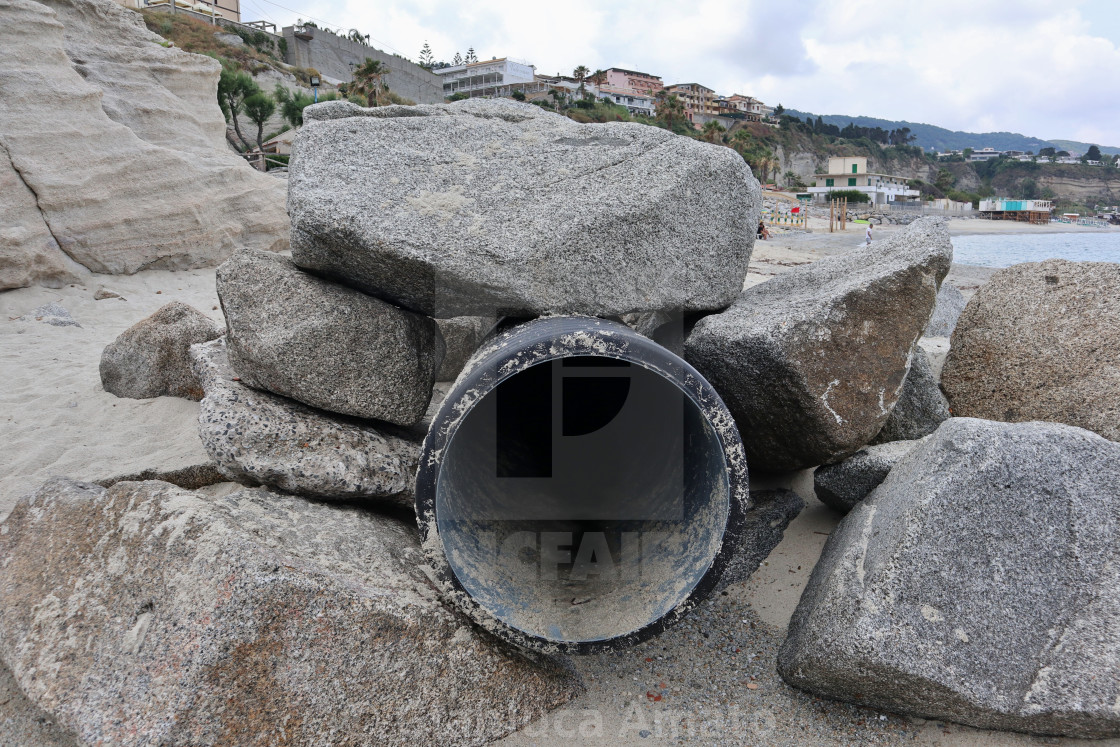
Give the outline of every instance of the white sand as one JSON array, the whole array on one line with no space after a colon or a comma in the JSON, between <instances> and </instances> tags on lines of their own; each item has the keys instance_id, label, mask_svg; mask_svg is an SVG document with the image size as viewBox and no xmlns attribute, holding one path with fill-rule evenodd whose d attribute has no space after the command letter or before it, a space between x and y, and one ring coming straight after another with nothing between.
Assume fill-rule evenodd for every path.
<instances>
[{"instance_id":1,"label":"white sand","mask_svg":"<svg viewBox=\"0 0 1120 747\"><path fill-rule=\"evenodd\" d=\"M0 292L0 402L4 447L0 460L0 518L6 517L18 498L54 474L92 481L149 469L175 469L209 461L197 433L198 403L171 397L137 400L119 398L102 390L98 369L102 349L124 330L172 300L180 300L221 321L214 284L214 269L185 272L146 272L133 276L92 276L87 284L54 290L38 287ZM51 301L61 303L82 326L54 327L29 317L16 319ZM100 284L128 299L92 300Z\"/></svg>"}]
</instances>

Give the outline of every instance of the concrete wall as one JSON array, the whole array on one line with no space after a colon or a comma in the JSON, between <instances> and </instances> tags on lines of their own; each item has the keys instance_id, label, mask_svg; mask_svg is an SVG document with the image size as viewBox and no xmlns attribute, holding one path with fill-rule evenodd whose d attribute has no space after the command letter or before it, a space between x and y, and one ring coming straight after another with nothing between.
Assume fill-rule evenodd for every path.
<instances>
[{"instance_id":1,"label":"concrete wall","mask_svg":"<svg viewBox=\"0 0 1120 747\"><path fill-rule=\"evenodd\" d=\"M296 27L285 27L282 32L287 42L286 63L300 67L315 68L329 83L349 82L352 78L350 62L360 66L367 57L381 62L389 71L384 80L392 92L421 104L441 103L445 100L441 78L411 62L361 43L357 43L320 29L311 28L301 29L300 35L296 36Z\"/></svg>"}]
</instances>

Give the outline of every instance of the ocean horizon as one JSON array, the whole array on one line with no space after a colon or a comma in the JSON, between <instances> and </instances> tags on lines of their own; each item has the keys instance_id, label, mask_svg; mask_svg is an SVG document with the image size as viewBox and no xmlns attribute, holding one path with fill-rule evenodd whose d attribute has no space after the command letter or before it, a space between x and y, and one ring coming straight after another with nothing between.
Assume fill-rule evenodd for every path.
<instances>
[{"instance_id":1,"label":"ocean horizon","mask_svg":"<svg viewBox=\"0 0 1120 747\"><path fill-rule=\"evenodd\" d=\"M1096 233L1082 232L1030 234L982 234L953 236L954 263L991 267L1005 267L1016 264L1056 258L1078 261L1111 262L1120 263L1120 231Z\"/></svg>"}]
</instances>

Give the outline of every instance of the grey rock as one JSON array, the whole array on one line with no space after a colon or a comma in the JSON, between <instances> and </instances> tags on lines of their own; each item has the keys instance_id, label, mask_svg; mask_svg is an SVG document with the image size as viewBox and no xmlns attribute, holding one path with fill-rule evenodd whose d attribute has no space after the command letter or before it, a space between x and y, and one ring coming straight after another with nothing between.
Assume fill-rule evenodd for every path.
<instances>
[{"instance_id":1,"label":"grey rock","mask_svg":"<svg viewBox=\"0 0 1120 747\"><path fill-rule=\"evenodd\" d=\"M20 318L27 320L32 319L54 326L67 326L82 327L73 317L67 309L57 302L50 302L33 310L28 314Z\"/></svg>"},{"instance_id":2,"label":"grey rock","mask_svg":"<svg viewBox=\"0 0 1120 747\"><path fill-rule=\"evenodd\" d=\"M436 320L445 344L445 353L437 377L437 381L454 381L488 333L497 325L497 317L479 317L465 316Z\"/></svg>"},{"instance_id":3,"label":"grey rock","mask_svg":"<svg viewBox=\"0 0 1120 747\"><path fill-rule=\"evenodd\" d=\"M910 369L906 377L901 394L881 430L871 442L875 444L918 439L932 433L942 422L950 417L949 405L939 386L928 357L922 347L914 346Z\"/></svg>"},{"instance_id":4,"label":"grey rock","mask_svg":"<svg viewBox=\"0 0 1120 747\"><path fill-rule=\"evenodd\" d=\"M887 443L865 447L839 463L820 466L814 471L814 487L817 498L838 512L846 514L875 489L882 482L893 467L913 450L919 441L894 441Z\"/></svg>"},{"instance_id":5,"label":"grey rock","mask_svg":"<svg viewBox=\"0 0 1120 747\"><path fill-rule=\"evenodd\" d=\"M414 528L375 514L252 489L216 496L193 493L162 482L124 482L107 489L56 478L19 502L0 532L0 655L29 699L86 745L221 744L259 745L483 744L568 701L581 687L577 676L555 660L526 657L476 630L440 603L421 568L423 559Z\"/></svg>"},{"instance_id":6,"label":"grey rock","mask_svg":"<svg viewBox=\"0 0 1120 747\"><path fill-rule=\"evenodd\" d=\"M798 515L805 506L803 499L794 491L787 489L750 491L752 507L747 514L738 552L731 558L717 587L721 589L731 584L745 581L771 553L783 539L785 529Z\"/></svg>"},{"instance_id":7,"label":"grey rock","mask_svg":"<svg viewBox=\"0 0 1120 747\"><path fill-rule=\"evenodd\" d=\"M752 470L785 471L838 461L870 442L884 425L903 388L915 345L931 314L938 286L951 266L952 248L944 221L927 217L874 246L800 266L746 290L729 310L700 319L685 342L686 358L715 386L738 423Z\"/></svg>"},{"instance_id":8,"label":"grey rock","mask_svg":"<svg viewBox=\"0 0 1120 747\"><path fill-rule=\"evenodd\" d=\"M940 382L955 415L1011 422L1038 420L1065 423L1091 430L1113 441L1120 441L1120 263L1051 261L1019 264L1000 270L978 289L959 318Z\"/></svg>"},{"instance_id":9,"label":"grey rock","mask_svg":"<svg viewBox=\"0 0 1120 747\"><path fill-rule=\"evenodd\" d=\"M351 416L380 420L408 426L422 417L431 399L432 388L445 348L434 320L399 308L355 290L305 273L284 256L258 251L242 251L217 268L217 290L227 322L229 360L244 384L299 400L311 406Z\"/></svg>"},{"instance_id":10,"label":"grey rock","mask_svg":"<svg viewBox=\"0 0 1120 747\"><path fill-rule=\"evenodd\" d=\"M1008 424L953 417L893 468L883 483L845 518L830 537L799 603L778 658L778 671L789 684L825 696L907 715L956 721L977 727L1089 738L1120 736L1120 644L1120 499L1120 446L1083 429L1051 423Z\"/></svg>"},{"instance_id":11,"label":"grey rock","mask_svg":"<svg viewBox=\"0 0 1120 747\"><path fill-rule=\"evenodd\" d=\"M107 488L119 482L136 482L153 480L169 483L178 487L190 490L195 490L226 481L228 477L212 461L183 467L170 469L149 468L134 473L118 475L93 481L96 485Z\"/></svg>"},{"instance_id":12,"label":"grey rock","mask_svg":"<svg viewBox=\"0 0 1120 747\"><path fill-rule=\"evenodd\" d=\"M288 187L294 262L308 269L335 277L402 306L442 318L462 315L572 313L611 315L663 308L705 310L726 307L740 291L751 255L760 200L760 187L743 160L732 151L647 126L630 123L580 124L533 106L507 101L471 99L451 104L364 110L341 101L310 109L296 140Z\"/></svg>"},{"instance_id":13,"label":"grey rock","mask_svg":"<svg viewBox=\"0 0 1120 747\"><path fill-rule=\"evenodd\" d=\"M122 300L126 300L121 295L102 286L99 286L94 295L94 300L98 301L110 299L114 298Z\"/></svg>"},{"instance_id":14,"label":"grey rock","mask_svg":"<svg viewBox=\"0 0 1120 747\"><path fill-rule=\"evenodd\" d=\"M951 336L959 317L966 305L966 300L960 290L950 282L944 282L939 289L934 310L924 333L925 337L946 337Z\"/></svg>"},{"instance_id":15,"label":"grey rock","mask_svg":"<svg viewBox=\"0 0 1120 747\"><path fill-rule=\"evenodd\" d=\"M214 36L217 41L232 46L245 46L245 42L239 35L232 33L215 33Z\"/></svg>"},{"instance_id":16,"label":"grey rock","mask_svg":"<svg viewBox=\"0 0 1120 747\"><path fill-rule=\"evenodd\" d=\"M283 397L250 388L237 382L226 355L225 338L191 347L193 367L206 393L199 412L199 432L204 448L223 473L233 480L331 500L366 498L382 498L411 510L414 479L420 449L418 440L381 431L364 422L335 417Z\"/></svg>"},{"instance_id":17,"label":"grey rock","mask_svg":"<svg viewBox=\"0 0 1120 747\"><path fill-rule=\"evenodd\" d=\"M153 314L126 330L103 350L99 367L100 377L105 390L117 396L141 399L166 395L198 400L202 398L202 388L192 369L189 351L191 345L213 340L224 334L224 328L188 304L175 301L162 307Z\"/></svg>"}]
</instances>

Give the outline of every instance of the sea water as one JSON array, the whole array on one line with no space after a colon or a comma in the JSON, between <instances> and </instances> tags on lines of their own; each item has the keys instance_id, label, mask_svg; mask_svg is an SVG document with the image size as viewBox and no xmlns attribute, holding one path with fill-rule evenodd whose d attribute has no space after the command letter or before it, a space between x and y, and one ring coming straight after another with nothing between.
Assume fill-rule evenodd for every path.
<instances>
[{"instance_id":1,"label":"sea water","mask_svg":"<svg viewBox=\"0 0 1120 747\"><path fill-rule=\"evenodd\" d=\"M990 234L954 236L952 240L954 251L953 261L957 263L993 267L1003 267L1025 262L1036 262L1051 258L1059 258L1074 261L1120 262L1120 229L1097 233L1090 233Z\"/></svg>"}]
</instances>

